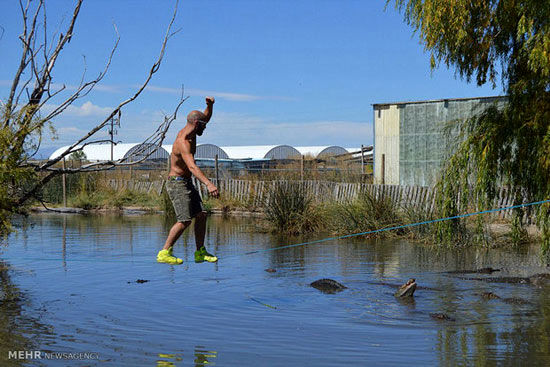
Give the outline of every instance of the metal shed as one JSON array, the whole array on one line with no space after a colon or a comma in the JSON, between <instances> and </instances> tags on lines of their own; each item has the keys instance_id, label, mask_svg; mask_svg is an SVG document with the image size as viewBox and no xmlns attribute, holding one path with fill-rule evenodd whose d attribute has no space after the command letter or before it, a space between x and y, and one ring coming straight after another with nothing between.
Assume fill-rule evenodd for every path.
<instances>
[{"instance_id":1,"label":"metal shed","mask_svg":"<svg viewBox=\"0 0 550 367\"><path fill-rule=\"evenodd\" d=\"M451 155L456 145L457 130L452 127L457 126L459 121L476 115L492 104L502 105L506 101L506 97L480 97L476 98L450 99L373 104L374 118L374 183L428 186L432 186L437 180L443 161Z\"/></svg>"},{"instance_id":2,"label":"metal shed","mask_svg":"<svg viewBox=\"0 0 550 367\"><path fill-rule=\"evenodd\" d=\"M230 159L286 159L300 157L300 152L294 148L288 145L266 145L264 146L238 146L222 147L221 149L227 153Z\"/></svg>"},{"instance_id":3,"label":"metal shed","mask_svg":"<svg viewBox=\"0 0 550 367\"><path fill-rule=\"evenodd\" d=\"M305 146L303 147L295 147L295 149L299 151L300 154L306 156L311 156L315 158L319 158L336 155L348 153L348 150L342 147L338 146Z\"/></svg>"},{"instance_id":4,"label":"metal shed","mask_svg":"<svg viewBox=\"0 0 550 367\"><path fill-rule=\"evenodd\" d=\"M199 144L201 145L197 145L196 150L195 158L210 158L214 159L217 154L219 159L228 159L229 157L228 155L223 149L216 145L212 144Z\"/></svg>"},{"instance_id":5,"label":"metal shed","mask_svg":"<svg viewBox=\"0 0 550 367\"><path fill-rule=\"evenodd\" d=\"M330 156L335 156L348 153L348 152L345 148L338 146L331 146L322 150L317 156L317 158L329 157Z\"/></svg>"},{"instance_id":6,"label":"metal shed","mask_svg":"<svg viewBox=\"0 0 550 367\"><path fill-rule=\"evenodd\" d=\"M300 157L301 155L299 151L293 147L288 145L280 145L275 147L270 150L265 154L264 158L275 159L279 160L282 159L288 159Z\"/></svg>"},{"instance_id":7,"label":"metal shed","mask_svg":"<svg viewBox=\"0 0 550 367\"><path fill-rule=\"evenodd\" d=\"M144 157L150 154L150 156L145 160L150 161L164 161L168 159L170 154L162 147L157 147L155 144L145 143L135 145L124 154L123 158L129 158L127 162L133 162L141 160Z\"/></svg>"}]
</instances>

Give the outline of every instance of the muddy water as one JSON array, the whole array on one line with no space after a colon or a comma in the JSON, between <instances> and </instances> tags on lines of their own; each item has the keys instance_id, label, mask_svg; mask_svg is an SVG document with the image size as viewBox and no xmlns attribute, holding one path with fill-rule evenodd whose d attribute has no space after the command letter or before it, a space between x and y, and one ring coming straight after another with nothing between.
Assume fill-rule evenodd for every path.
<instances>
[{"instance_id":1,"label":"muddy water","mask_svg":"<svg viewBox=\"0 0 550 367\"><path fill-rule=\"evenodd\" d=\"M256 232L253 219L229 220L213 217L208 220L207 247L221 259L217 264L193 263L194 239L191 230L177 243L174 253L184 259L184 264L176 266L155 263L155 254L162 246L169 227L160 216L113 216L37 215L19 222L19 228L0 249L0 273L2 284L0 295L0 366L112 365L117 366L229 366L442 365L550 365L550 291L525 284L489 283L460 277L525 276L550 270L540 265L536 249L439 251L397 240L370 241L348 239L274 251L278 245L321 238L280 238ZM335 279L349 288L337 294L325 294L309 286L309 282L326 277ZM419 286L412 301L404 302L394 299L394 286L416 277ZM460 275L443 273L449 270L473 269L487 266L503 269L491 275ZM478 295L486 290L504 297L521 298L525 303L506 303L502 299L484 300ZM85 358L81 360L45 360L47 353L71 353ZM13 351L38 351L41 358L16 359ZM443 313L453 320L434 320L429 313Z\"/></svg>"}]
</instances>

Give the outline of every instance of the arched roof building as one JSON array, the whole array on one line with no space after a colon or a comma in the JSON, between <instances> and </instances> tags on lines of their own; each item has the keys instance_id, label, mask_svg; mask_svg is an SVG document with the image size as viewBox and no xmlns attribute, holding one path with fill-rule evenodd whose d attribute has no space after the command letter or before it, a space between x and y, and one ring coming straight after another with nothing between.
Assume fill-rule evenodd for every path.
<instances>
[{"instance_id":1,"label":"arched roof building","mask_svg":"<svg viewBox=\"0 0 550 367\"><path fill-rule=\"evenodd\" d=\"M133 154L137 155L130 161L135 161L152 151L156 146L152 144L144 144L136 143L124 144L120 143L113 146L113 153L112 160L118 160L129 157ZM91 144L83 147L82 151L85 155L85 159L89 161L107 161L111 160L111 144ZM147 160L151 160L168 159L169 154L163 147L159 147L157 151L150 156ZM65 146L56 150L50 155L49 159L54 159L61 155L70 146Z\"/></svg>"},{"instance_id":2,"label":"arched roof building","mask_svg":"<svg viewBox=\"0 0 550 367\"><path fill-rule=\"evenodd\" d=\"M219 159L229 159L229 157L227 153L221 148L216 145L212 144L199 144L201 145L197 145L196 150L195 158L209 158L214 159L216 155L217 155Z\"/></svg>"},{"instance_id":3,"label":"arched roof building","mask_svg":"<svg viewBox=\"0 0 550 367\"><path fill-rule=\"evenodd\" d=\"M288 159L300 156L300 152L296 149L288 145L264 145L260 146L241 146L221 147L226 152L230 159Z\"/></svg>"},{"instance_id":4,"label":"arched roof building","mask_svg":"<svg viewBox=\"0 0 550 367\"><path fill-rule=\"evenodd\" d=\"M320 158L348 153L348 150L342 147L338 146L305 146L303 147L295 147L301 155L307 156L311 156L315 158Z\"/></svg>"},{"instance_id":5,"label":"arched roof building","mask_svg":"<svg viewBox=\"0 0 550 367\"><path fill-rule=\"evenodd\" d=\"M146 143L136 144L130 149L126 152L123 158L129 158L127 162L133 162L141 160L145 156L149 155L146 160L151 161L157 161L161 160L164 161L169 158L170 154L162 147L158 147L154 144Z\"/></svg>"},{"instance_id":6,"label":"arched roof building","mask_svg":"<svg viewBox=\"0 0 550 367\"><path fill-rule=\"evenodd\" d=\"M271 159L275 160L292 159L298 158L302 155L318 158L343 154L353 151L339 146L316 146L294 147L287 145L232 146L222 147L212 144L199 144L194 158L210 159L214 159L217 153L219 159L228 159L241 160L246 159L259 160ZM135 155L131 161L135 161L140 159L145 155L150 153L156 146L152 144L135 143L127 144L120 143L113 146L113 160L117 160ZM106 161L111 160L111 144L91 144L86 146L82 149L88 161ZM166 144L159 148L146 160L161 160L168 159L172 149L172 144ZM64 146L52 153L49 159L56 158L70 146Z\"/></svg>"}]
</instances>

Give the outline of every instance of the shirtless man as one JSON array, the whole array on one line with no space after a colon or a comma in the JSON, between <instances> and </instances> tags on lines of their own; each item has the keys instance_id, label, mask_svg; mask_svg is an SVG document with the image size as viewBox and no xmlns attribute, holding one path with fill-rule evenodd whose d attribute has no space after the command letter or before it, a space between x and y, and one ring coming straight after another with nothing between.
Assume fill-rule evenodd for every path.
<instances>
[{"instance_id":1,"label":"shirtless man","mask_svg":"<svg viewBox=\"0 0 550 367\"><path fill-rule=\"evenodd\" d=\"M194 155L196 151L196 135L201 136L212 115L213 105L215 101L213 97L206 97L206 109L202 112L195 110L190 112L187 117L187 124L178 134L173 146L171 154L171 165L168 179L166 183L166 189L175 209L177 221L171 228L163 248L157 255L157 262L172 264L181 264L183 260L172 255L173 245L195 217L194 225L196 245L195 262L217 262L217 257L207 252L204 246L206 223L206 214L203 210L201 199L191 180L192 175L205 184L211 197L219 197L218 189L202 172L195 162Z\"/></svg>"}]
</instances>

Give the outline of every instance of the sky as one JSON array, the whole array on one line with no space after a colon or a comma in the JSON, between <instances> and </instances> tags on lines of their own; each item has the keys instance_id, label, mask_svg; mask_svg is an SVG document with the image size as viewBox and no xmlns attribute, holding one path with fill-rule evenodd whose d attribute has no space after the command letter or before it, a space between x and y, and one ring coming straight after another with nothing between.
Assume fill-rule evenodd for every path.
<instances>
[{"instance_id":1,"label":"sky","mask_svg":"<svg viewBox=\"0 0 550 367\"><path fill-rule=\"evenodd\" d=\"M441 66L435 70L430 70L429 55L392 3L385 9L386 0L181 0L178 5L174 28L180 31L169 40L162 64L145 91L136 101L123 108L121 126L115 139L124 143L138 143L154 132L165 114L171 114L178 103L183 85L186 99L168 133L164 144L171 144L179 130L184 126L187 113L195 109L205 109L205 96L214 96L216 100L212 119L198 143L209 143L221 146L286 144L294 146L329 145L356 147L373 144L373 103L502 95L502 87L479 86L457 78L454 70ZM91 80L103 69L116 38L115 26L121 38L107 75L93 92L76 102L52 123L56 130L56 140L46 131L39 154L46 156L56 148L72 143L100 122L122 101L131 96L145 79L158 54L175 6L173 0L84 0L71 42L65 47L53 73L54 86L66 85L68 92L81 80L83 73ZM20 58L22 22L18 1L1 0L0 5L0 101L6 100ZM49 36L65 29L72 13L73 0L46 0L47 28ZM44 110L53 109L60 99L54 99ZM107 137L106 129L96 137Z\"/></svg>"}]
</instances>

